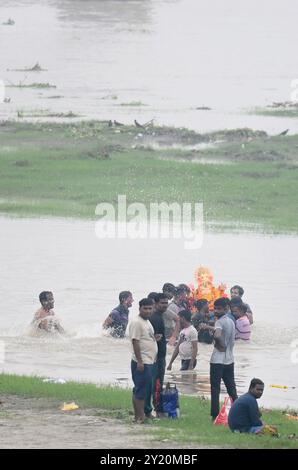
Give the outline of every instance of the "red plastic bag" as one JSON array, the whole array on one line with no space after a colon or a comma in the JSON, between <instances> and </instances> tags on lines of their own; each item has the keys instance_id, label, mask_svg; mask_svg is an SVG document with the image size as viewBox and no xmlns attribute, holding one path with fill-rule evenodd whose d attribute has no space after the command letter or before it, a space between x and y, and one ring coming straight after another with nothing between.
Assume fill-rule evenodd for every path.
<instances>
[{"instance_id":1,"label":"red plastic bag","mask_svg":"<svg viewBox=\"0 0 298 470\"><path fill-rule=\"evenodd\" d=\"M233 402L231 398L232 397L226 397L224 401L224 403L219 413L214 422L215 425L221 425L228 426L228 418L229 412Z\"/></svg>"},{"instance_id":2,"label":"red plastic bag","mask_svg":"<svg viewBox=\"0 0 298 470\"><path fill-rule=\"evenodd\" d=\"M159 377L156 381L155 389L154 392L154 396L153 400L155 409L156 409L160 408L161 402L161 393L162 391L161 386L161 382Z\"/></svg>"}]
</instances>

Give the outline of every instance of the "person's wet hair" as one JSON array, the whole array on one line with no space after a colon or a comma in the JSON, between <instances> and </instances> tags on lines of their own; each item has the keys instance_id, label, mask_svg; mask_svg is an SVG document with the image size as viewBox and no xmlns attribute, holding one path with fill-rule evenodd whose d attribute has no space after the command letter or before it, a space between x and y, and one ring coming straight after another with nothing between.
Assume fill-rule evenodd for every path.
<instances>
[{"instance_id":1,"label":"person's wet hair","mask_svg":"<svg viewBox=\"0 0 298 470\"><path fill-rule=\"evenodd\" d=\"M155 300L156 304L157 303L162 300L168 300L168 298L166 294L162 293L157 293L154 300Z\"/></svg>"},{"instance_id":2,"label":"person's wet hair","mask_svg":"<svg viewBox=\"0 0 298 470\"><path fill-rule=\"evenodd\" d=\"M232 287L231 286L230 293L233 290L237 289L240 297L242 297L244 294L244 290L241 286L237 285L236 285Z\"/></svg>"},{"instance_id":3,"label":"person's wet hair","mask_svg":"<svg viewBox=\"0 0 298 470\"><path fill-rule=\"evenodd\" d=\"M178 313L178 316L184 318L186 321L191 322L192 315L190 311L186 310L183 310Z\"/></svg>"},{"instance_id":4,"label":"person's wet hair","mask_svg":"<svg viewBox=\"0 0 298 470\"><path fill-rule=\"evenodd\" d=\"M48 300L48 296L52 295L54 294L50 291L42 291L39 295L39 300L41 304L42 304Z\"/></svg>"},{"instance_id":5,"label":"person's wet hair","mask_svg":"<svg viewBox=\"0 0 298 470\"><path fill-rule=\"evenodd\" d=\"M253 378L250 383L249 389L251 389L256 387L256 385L260 385L264 386L264 382L260 379L256 378Z\"/></svg>"},{"instance_id":6,"label":"person's wet hair","mask_svg":"<svg viewBox=\"0 0 298 470\"><path fill-rule=\"evenodd\" d=\"M245 314L245 312L246 314L248 309L246 304L242 303L243 304L238 305L239 310L243 313Z\"/></svg>"},{"instance_id":7,"label":"person's wet hair","mask_svg":"<svg viewBox=\"0 0 298 470\"><path fill-rule=\"evenodd\" d=\"M121 293L120 291L119 298L120 303L121 303L127 299L128 297L132 296L132 293L129 291L122 291Z\"/></svg>"},{"instance_id":8,"label":"person's wet hair","mask_svg":"<svg viewBox=\"0 0 298 470\"><path fill-rule=\"evenodd\" d=\"M230 306L230 302L229 299L225 298L226 297L223 297L216 299L214 303L214 307L219 307L226 308L229 304Z\"/></svg>"},{"instance_id":9,"label":"person's wet hair","mask_svg":"<svg viewBox=\"0 0 298 470\"><path fill-rule=\"evenodd\" d=\"M150 298L144 298L139 301L139 307L148 306L153 306L153 302L154 303L152 299Z\"/></svg>"},{"instance_id":10,"label":"person's wet hair","mask_svg":"<svg viewBox=\"0 0 298 470\"><path fill-rule=\"evenodd\" d=\"M156 301L156 297L157 299L158 293L156 292L150 292L147 297L148 299L152 299L155 303Z\"/></svg>"},{"instance_id":11,"label":"person's wet hair","mask_svg":"<svg viewBox=\"0 0 298 470\"><path fill-rule=\"evenodd\" d=\"M208 300L206 299L199 299L194 302L194 306L200 311L207 303L208 305Z\"/></svg>"},{"instance_id":12,"label":"person's wet hair","mask_svg":"<svg viewBox=\"0 0 298 470\"><path fill-rule=\"evenodd\" d=\"M190 288L185 284L179 284L176 288L176 294L174 295L178 295L186 293L189 294L190 292Z\"/></svg>"},{"instance_id":13,"label":"person's wet hair","mask_svg":"<svg viewBox=\"0 0 298 470\"><path fill-rule=\"evenodd\" d=\"M168 292L174 295L175 295L176 291L176 287L173 284L169 283L165 283L162 288L163 293L166 292Z\"/></svg>"},{"instance_id":14,"label":"person's wet hair","mask_svg":"<svg viewBox=\"0 0 298 470\"><path fill-rule=\"evenodd\" d=\"M242 305L243 303L242 299L240 298L242 297L236 296L238 297L233 297L229 302L231 307L236 307L234 306L238 307Z\"/></svg>"}]
</instances>

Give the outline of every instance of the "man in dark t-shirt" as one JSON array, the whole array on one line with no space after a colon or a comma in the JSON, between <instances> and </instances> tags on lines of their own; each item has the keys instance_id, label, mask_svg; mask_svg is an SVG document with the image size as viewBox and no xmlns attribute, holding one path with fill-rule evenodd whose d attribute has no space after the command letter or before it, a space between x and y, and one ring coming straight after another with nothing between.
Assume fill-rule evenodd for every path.
<instances>
[{"instance_id":1,"label":"man in dark t-shirt","mask_svg":"<svg viewBox=\"0 0 298 470\"><path fill-rule=\"evenodd\" d=\"M119 300L120 304L112 310L112 311L106 319L103 325L103 329L110 329L110 333L112 337L119 338L124 338L125 336L127 326L129 317L129 309L132 305L133 301L132 293L128 291L124 291L119 293Z\"/></svg>"},{"instance_id":2,"label":"man in dark t-shirt","mask_svg":"<svg viewBox=\"0 0 298 470\"><path fill-rule=\"evenodd\" d=\"M160 293L155 296L155 311L149 319L153 327L155 336L157 341L158 350L156 362L154 366L153 373L152 388L148 389L145 404L145 415L148 417L152 417L152 407L151 400L153 395L153 404L156 414L159 415L163 412L161 400L161 393L163 385L165 373L167 342L166 343L165 326L163 316L164 312L167 310L168 304L168 299L166 295L162 293Z\"/></svg>"},{"instance_id":3,"label":"man in dark t-shirt","mask_svg":"<svg viewBox=\"0 0 298 470\"><path fill-rule=\"evenodd\" d=\"M258 434L262 432L264 426L261 420L261 414L258 406L257 399L261 398L264 390L264 383L259 379L253 379L250 384L249 391L237 399L233 404L230 410L228 418L229 427L233 432L237 431L243 433Z\"/></svg>"},{"instance_id":4,"label":"man in dark t-shirt","mask_svg":"<svg viewBox=\"0 0 298 470\"><path fill-rule=\"evenodd\" d=\"M193 326L197 329L198 333L198 341L202 343L212 344L213 340L213 328L209 328L214 326L214 322L211 317L209 310L209 304L207 299L201 299L195 302L195 307L197 308L197 312L193 314L192 318L192 322Z\"/></svg>"}]
</instances>

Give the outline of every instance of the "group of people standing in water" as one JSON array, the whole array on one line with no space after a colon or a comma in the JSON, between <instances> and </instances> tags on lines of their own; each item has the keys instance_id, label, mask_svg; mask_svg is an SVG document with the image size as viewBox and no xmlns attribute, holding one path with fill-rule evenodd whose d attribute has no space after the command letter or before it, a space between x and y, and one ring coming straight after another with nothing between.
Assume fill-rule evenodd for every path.
<instances>
[{"instance_id":1,"label":"group of people standing in water","mask_svg":"<svg viewBox=\"0 0 298 470\"><path fill-rule=\"evenodd\" d=\"M176 287L173 284L167 283L162 287L162 292L168 300L168 305L163 315L163 319L165 326L165 336L168 344L172 346L176 343L180 328L178 313L182 310L191 310L188 298L190 291L189 287L185 284L181 284ZM253 322L253 315L249 305L243 302L242 298L244 291L241 286L235 286L230 289L231 299L226 298L227 306L229 309L229 317L235 322L236 335L236 339L250 340L251 330L250 326ZM54 294L50 291L44 291L39 294L39 299L41 306L35 314L31 325L35 330L50 333L58 332L63 335L65 332L59 320L54 311ZM116 338L125 338L127 327L129 320L129 310L134 302L133 295L130 291L124 291L119 293L119 305L114 308L103 323L103 328L109 331L110 335ZM198 341L204 343L211 344L213 340L212 331L215 319L214 312L210 312L208 299L201 299L194 303L195 311L191 315L191 321L198 332ZM147 295L155 303L155 299L158 294L157 292L152 292Z\"/></svg>"},{"instance_id":2,"label":"group of people standing in water","mask_svg":"<svg viewBox=\"0 0 298 470\"><path fill-rule=\"evenodd\" d=\"M152 292L139 301L139 315L129 322L129 311L134 301L132 292L123 290L119 295L119 305L114 308L104 321L103 326L113 338L122 338L126 337L127 327L132 350L131 369L133 384L133 403L136 423L143 423L147 419L163 416L161 397L166 368L170 371L174 362L179 355L181 363L180 371L193 370L197 366L198 343L215 344L210 361L211 415L214 420L219 414L220 386L222 379L229 395L234 402L238 399L234 375L234 357L233 352L235 341L249 341L253 314L248 304L244 303L242 299L244 291L241 286L235 285L230 289L231 298L223 297L215 300L213 310L210 312L209 303L206 299L201 299L190 305L190 288L185 284L174 285L170 283L165 283L161 292ZM41 308L36 312L32 324L37 331L65 333L54 311L54 297L52 292L44 291L40 295ZM173 347L172 356L167 366L166 364L167 349L168 345ZM252 400L246 400L250 404Z\"/></svg>"},{"instance_id":3,"label":"group of people standing in water","mask_svg":"<svg viewBox=\"0 0 298 470\"><path fill-rule=\"evenodd\" d=\"M186 284L179 284L176 288L173 284L167 283L163 285L162 292L152 292L139 301L139 315L129 323L129 336L132 347L131 372L134 385L133 392L133 403L136 422L143 422L147 419L154 419L153 409L156 417L162 417L163 413L160 395L163 386L166 368L170 371L174 362L179 354L181 362L180 371L192 370L197 366L198 342L214 343L214 349L210 362L211 406L211 415L214 420L219 412L220 383L222 379L232 400L237 400L237 394L234 376L234 360L233 351L235 340L249 341L253 319L253 315L249 305L243 302L242 298L244 291L242 287L237 285L231 288L231 299L221 297L215 301L213 311L209 311L209 302L205 299L199 299L194 305L196 311L192 313L189 300L190 290ZM125 336L129 318L129 309L134 301L131 291L124 291L119 294L119 304L108 316L103 325L113 337L120 338ZM167 345L174 347L168 367L166 364Z\"/></svg>"},{"instance_id":4,"label":"group of people standing in water","mask_svg":"<svg viewBox=\"0 0 298 470\"><path fill-rule=\"evenodd\" d=\"M198 332L198 341L204 343L210 344L214 341L212 333L215 321L214 311L210 311L209 302L205 299L201 299L194 302L194 308L191 308L189 300L190 288L185 284L181 284L176 287L173 284L165 283L162 289L162 293L166 296L168 303L166 310L163 313L163 319L165 326L165 336L168 344L172 346L176 343L180 331L179 314L181 310L191 311L191 322ZM251 325L253 322L253 314L249 305L243 302L242 297L244 293L244 289L237 285L232 287L230 291L231 299L226 298L225 302L228 310L228 314L235 324L235 339L240 339L246 341L250 339L251 333ZM129 311L134 301L131 291L124 291L119 294L119 305L113 309L104 322L103 329L109 329L111 336L118 338L125 337L127 327L129 319ZM153 300L154 309L156 302L157 292L150 292L147 297Z\"/></svg>"}]
</instances>

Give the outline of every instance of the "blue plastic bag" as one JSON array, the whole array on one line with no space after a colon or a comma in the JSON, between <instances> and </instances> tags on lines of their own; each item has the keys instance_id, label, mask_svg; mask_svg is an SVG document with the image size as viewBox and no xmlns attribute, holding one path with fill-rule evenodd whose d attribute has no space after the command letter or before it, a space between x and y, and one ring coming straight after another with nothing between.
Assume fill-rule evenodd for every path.
<instances>
[{"instance_id":1,"label":"blue plastic bag","mask_svg":"<svg viewBox=\"0 0 298 470\"><path fill-rule=\"evenodd\" d=\"M179 403L179 392L175 384L173 384L167 383L166 388L162 391L161 396L162 402L163 412L168 414L168 417L173 418L179 418L180 414Z\"/></svg>"}]
</instances>

